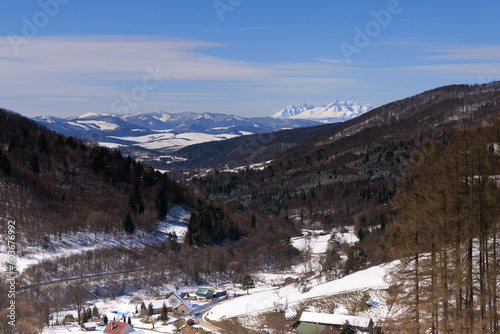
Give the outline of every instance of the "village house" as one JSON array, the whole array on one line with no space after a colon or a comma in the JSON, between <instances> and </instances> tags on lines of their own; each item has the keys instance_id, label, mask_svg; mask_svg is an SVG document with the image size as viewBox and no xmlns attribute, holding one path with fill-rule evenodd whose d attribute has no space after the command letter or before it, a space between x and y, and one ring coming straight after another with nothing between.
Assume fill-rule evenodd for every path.
<instances>
[{"instance_id":1,"label":"village house","mask_svg":"<svg viewBox=\"0 0 500 334\"><path fill-rule=\"evenodd\" d=\"M216 298L222 297L227 295L227 291L223 290L218 290L214 291L213 297Z\"/></svg>"},{"instance_id":2,"label":"village house","mask_svg":"<svg viewBox=\"0 0 500 334\"><path fill-rule=\"evenodd\" d=\"M171 311L172 307L167 299L161 299L159 300L150 300L144 301L141 305L141 309L140 311L141 315L147 315L149 306L149 304L151 304L153 309L153 314L161 314L164 303L168 310L166 311ZM169 306L170 306L170 310L169 310Z\"/></svg>"},{"instance_id":3,"label":"village house","mask_svg":"<svg viewBox=\"0 0 500 334\"><path fill-rule=\"evenodd\" d=\"M203 300L212 299L213 297L213 290L206 288L201 288L196 291L196 296L199 300Z\"/></svg>"},{"instance_id":4,"label":"village house","mask_svg":"<svg viewBox=\"0 0 500 334\"><path fill-rule=\"evenodd\" d=\"M98 325L94 322L88 322L81 324L81 330L84 331L95 331L97 326Z\"/></svg>"},{"instance_id":5,"label":"village house","mask_svg":"<svg viewBox=\"0 0 500 334\"><path fill-rule=\"evenodd\" d=\"M185 300L189 298L189 294L187 298L184 298L181 293L177 292L171 292L166 295L166 299L168 300L167 308L168 307L172 308L173 306L177 305Z\"/></svg>"},{"instance_id":6,"label":"village house","mask_svg":"<svg viewBox=\"0 0 500 334\"><path fill-rule=\"evenodd\" d=\"M286 285L295 283L299 282L300 279L297 277L293 276L289 276L285 278L284 283Z\"/></svg>"},{"instance_id":7,"label":"village house","mask_svg":"<svg viewBox=\"0 0 500 334\"><path fill-rule=\"evenodd\" d=\"M190 314L193 308L191 302L188 300L186 300L181 303L173 307L173 313L177 315L186 315Z\"/></svg>"},{"instance_id":8,"label":"village house","mask_svg":"<svg viewBox=\"0 0 500 334\"><path fill-rule=\"evenodd\" d=\"M153 307L153 314L161 314L164 303L167 308L167 312L172 312L174 307L186 300L182 298L178 292L174 292L176 293L171 293L166 296L166 299L144 301L141 305L141 314L145 316L148 312L149 303L151 303Z\"/></svg>"},{"instance_id":9,"label":"village house","mask_svg":"<svg viewBox=\"0 0 500 334\"><path fill-rule=\"evenodd\" d=\"M125 322L115 321L110 321L107 325L103 331L103 333L114 334L126 334L135 332L135 331L132 326Z\"/></svg>"},{"instance_id":10,"label":"village house","mask_svg":"<svg viewBox=\"0 0 500 334\"><path fill-rule=\"evenodd\" d=\"M366 333L373 334L373 320L368 317L363 317L344 315L307 312L303 312L299 320L294 325L294 332L300 334L332 333L336 333L340 331L341 327L347 322L360 333Z\"/></svg>"},{"instance_id":11,"label":"village house","mask_svg":"<svg viewBox=\"0 0 500 334\"><path fill-rule=\"evenodd\" d=\"M183 300L190 299L190 297L189 293L185 292L180 292L179 294L182 299Z\"/></svg>"}]
</instances>

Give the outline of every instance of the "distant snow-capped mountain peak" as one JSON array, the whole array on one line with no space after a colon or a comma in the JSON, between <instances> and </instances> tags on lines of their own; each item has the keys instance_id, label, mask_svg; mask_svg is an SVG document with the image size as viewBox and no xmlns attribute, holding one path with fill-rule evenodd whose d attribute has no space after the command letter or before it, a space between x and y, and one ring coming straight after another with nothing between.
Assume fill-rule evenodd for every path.
<instances>
[{"instance_id":1,"label":"distant snow-capped mountain peak","mask_svg":"<svg viewBox=\"0 0 500 334\"><path fill-rule=\"evenodd\" d=\"M98 117L102 117L111 116L108 114L98 113L90 112L79 116L78 118L80 119L89 118Z\"/></svg>"},{"instance_id":2,"label":"distant snow-capped mountain peak","mask_svg":"<svg viewBox=\"0 0 500 334\"><path fill-rule=\"evenodd\" d=\"M272 116L273 118L282 119L306 119L324 123L331 123L342 122L354 118L374 108L370 105L361 106L357 103L350 101L342 101L336 100L331 103L322 107L318 107L308 104L302 104L298 106L291 105L291 106L285 108Z\"/></svg>"}]
</instances>

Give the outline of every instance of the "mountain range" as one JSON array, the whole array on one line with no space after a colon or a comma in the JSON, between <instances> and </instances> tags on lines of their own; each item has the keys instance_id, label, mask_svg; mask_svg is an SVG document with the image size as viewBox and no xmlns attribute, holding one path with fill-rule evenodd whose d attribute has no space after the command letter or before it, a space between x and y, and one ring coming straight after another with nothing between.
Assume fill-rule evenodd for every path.
<instances>
[{"instance_id":1,"label":"mountain range","mask_svg":"<svg viewBox=\"0 0 500 334\"><path fill-rule=\"evenodd\" d=\"M246 135L270 133L286 129L293 129L313 126L325 123L344 121L369 110L369 106L361 107L358 103L350 102L336 101L327 106L319 108L308 105L302 105L298 107L291 106L282 110L280 116L266 117L244 117L215 113L199 113L189 112L175 113L159 111L149 113L116 115L93 113L89 113L76 117L59 117L45 116L35 117L34 120L62 134L100 143L101 145L114 148L120 146L133 146L156 151L167 154L187 146L206 142L223 140Z\"/></svg>"},{"instance_id":2,"label":"mountain range","mask_svg":"<svg viewBox=\"0 0 500 334\"><path fill-rule=\"evenodd\" d=\"M361 106L360 104L350 101L342 101L337 100L325 106L318 107L308 104L302 104L298 106L291 105L291 106L285 108L272 116L273 118L280 119L306 119L316 121L322 123L334 123L343 122L358 116L373 109L374 108L370 105Z\"/></svg>"},{"instance_id":3,"label":"mountain range","mask_svg":"<svg viewBox=\"0 0 500 334\"><path fill-rule=\"evenodd\" d=\"M303 173L306 167L318 168L325 163L343 166L365 155L378 156L386 151L391 152L403 142L407 155L426 137L443 140L456 129L466 124L472 125L482 120L493 117L499 109L500 101L500 82L494 82L487 85L454 85L441 87L379 107L345 122L325 124L306 128L284 130L267 135L244 136L223 141L198 144L183 148L174 154L181 159L168 165L170 170L178 168L180 173L201 168L221 168L251 164L272 160L274 165L278 164L282 166L281 172L291 168L296 160L306 159L310 163L297 168ZM372 170L373 174L369 178L377 178L391 168L394 175L406 158L400 157L398 162L390 166L377 167L381 174ZM160 165L154 165L158 168L165 168ZM327 169L331 167L321 167Z\"/></svg>"}]
</instances>

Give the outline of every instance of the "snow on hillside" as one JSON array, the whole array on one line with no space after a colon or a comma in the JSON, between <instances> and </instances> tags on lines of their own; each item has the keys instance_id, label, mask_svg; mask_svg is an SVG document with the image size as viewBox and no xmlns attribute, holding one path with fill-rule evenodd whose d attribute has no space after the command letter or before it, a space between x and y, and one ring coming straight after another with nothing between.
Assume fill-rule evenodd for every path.
<instances>
[{"instance_id":1,"label":"snow on hillside","mask_svg":"<svg viewBox=\"0 0 500 334\"><path fill-rule=\"evenodd\" d=\"M93 120L89 120L87 121L79 121L78 125L79 124L85 124L89 126L90 127L101 130L113 130L119 127L118 125L104 121Z\"/></svg>"},{"instance_id":2,"label":"snow on hillside","mask_svg":"<svg viewBox=\"0 0 500 334\"><path fill-rule=\"evenodd\" d=\"M78 118L80 119L96 117L106 116L110 116L109 114L99 113L90 112L79 116Z\"/></svg>"},{"instance_id":3,"label":"snow on hillside","mask_svg":"<svg viewBox=\"0 0 500 334\"><path fill-rule=\"evenodd\" d=\"M331 295L349 291L373 289L377 290L388 288L388 283L384 280L390 265L379 265L344 277L340 279L324 283L319 283L316 279L310 282L311 286L310 290L306 292L301 292L295 285L290 285L280 288L272 288L268 290L239 297L227 302L215 306L207 315L208 319L216 321L227 318L242 316L251 313L265 312L274 309L275 304L286 304L290 307L308 299Z\"/></svg>"},{"instance_id":4,"label":"snow on hillside","mask_svg":"<svg viewBox=\"0 0 500 334\"><path fill-rule=\"evenodd\" d=\"M95 142L113 143L126 146L132 145L154 150L161 149L172 152L186 146L211 141L223 140L245 135L268 133L288 128L295 128L318 125L319 123L314 121L298 119L273 119L269 117L257 117L245 118L233 115L210 113L197 113L189 112L173 113L157 111L157 112L120 115L102 114L92 112L76 117L68 117L64 118L41 116L33 119L49 128L65 135L89 140ZM157 137L156 132L162 133L169 132L170 136Z\"/></svg>"},{"instance_id":5,"label":"snow on hillside","mask_svg":"<svg viewBox=\"0 0 500 334\"><path fill-rule=\"evenodd\" d=\"M167 147L174 148L181 148L190 145L211 141L219 141L233 138L239 136L232 134L215 134L217 135L202 133L186 133L176 134L170 133L171 129L162 131L164 133L158 134L153 134L133 137L131 136L124 137L112 136L108 137L111 138L135 142L135 145L140 147L153 150Z\"/></svg>"},{"instance_id":6,"label":"snow on hillside","mask_svg":"<svg viewBox=\"0 0 500 334\"><path fill-rule=\"evenodd\" d=\"M321 107L317 107L308 104L304 104L297 106L293 105L285 108L272 116L273 118L282 119L305 119L312 120L324 123L328 123L343 122L358 116L373 109L370 105L361 106L357 103L349 101L349 102L337 100L329 104Z\"/></svg>"},{"instance_id":7,"label":"snow on hillside","mask_svg":"<svg viewBox=\"0 0 500 334\"><path fill-rule=\"evenodd\" d=\"M310 247L312 254L322 254L326 253L328 245L328 241L333 233L327 233L321 230L310 230L302 229L302 236L295 237L290 239L292 246L293 246L301 251L305 251L306 247ZM337 234L339 238L341 243L346 243L350 245L355 243L359 241L358 237L354 234L354 226L347 226L338 231L334 230Z\"/></svg>"},{"instance_id":8,"label":"snow on hillside","mask_svg":"<svg viewBox=\"0 0 500 334\"><path fill-rule=\"evenodd\" d=\"M328 241L332 235L330 234L319 235L317 231L303 230L303 234L297 237L291 238L290 243L296 248L303 251L308 247L310 247L312 254L322 254L327 251Z\"/></svg>"},{"instance_id":9,"label":"snow on hillside","mask_svg":"<svg viewBox=\"0 0 500 334\"><path fill-rule=\"evenodd\" d=\"M273 160L268 160L268 161L247 165L235 167L233 168L227 168L220 171L222 172L231 172L236 173L247 169L252 170L264 170L272 161Z\"/></svg>"},{"instance_id":10,"label":"snow on hillside","mask_svg":"<svg viewBox=\"0 0 500 334\"><path fill-rule=\"evenodd\" d=\"M143 247L147 244L159 243L166 240L169 234L175 232L178 237L178 241L182 242L187 229L187 225L190 215L188 211L176 205L171 208L169 213L165 219L158 222L156 229L153 233L145 235L137 232L133 235L125 238L123 233L109 234L100 233L94 234L83 232L79 232L69 235L63 235L61 239L57 238L53 238L48 241L46 249L43 249L41 245L28 245L18 242L18 255L16 263L20 273L29 266L49 258L53 259L59 257L63 257L103 247L116 247L125 246L130 248ZM7 260L7 254L0 251L0 263L5 263ZM0 265L0 272L5 271L5 267Z\"/></svg>"},{"instance_id":11,"label":"snow on hillside","mask_svg":"<svg viewBox=\"0 0 500 334\"><path fill-rule=\"evenodd\" d=\"M287 276L298 277L302 275L306 267L304 263L293 267L292 272L277 274L260 273L255 276L260 282L257 288L251 290L253 293L216 306L207 314L208 318L212 320L241 316L251 313L258 313L272 310L276 304L286 304L291 307L305 300L346 292L371 289L378 290L389 287L384 278L390 265L383 265L370 268L336 280L325 283L323 277L309 279L306 284L310 289L306 292L301 291L302 286L290 285L278 288L272 285L281 284ZM319 255L324 254L327 250L328 241L332 234L319 230L303 230L302 235L291 239L291 245L303 251L309 246L313 256L309 261L318 262L315 272L319 272ZM359 240L353 233L353 226L343 233L336 231L342 241L351 244Z\"/></svg>"},{"instance_id":12,"label":"snow on hillside","mask_svg":"<svg viewBox=\"0 0 500 334\"><path fill-rule=\"evenodd\" d=\"M101 146L106 147L111 149L115 149L121 147L122 145L120 144L108 142L96 142Z\"/></svg>"}]
</instances>

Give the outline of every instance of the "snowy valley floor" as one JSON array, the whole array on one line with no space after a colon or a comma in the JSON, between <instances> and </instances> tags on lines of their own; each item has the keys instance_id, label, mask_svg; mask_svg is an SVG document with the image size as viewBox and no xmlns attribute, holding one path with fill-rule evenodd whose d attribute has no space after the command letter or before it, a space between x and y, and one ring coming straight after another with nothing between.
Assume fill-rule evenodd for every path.
<instances>
[{"instance_id":1,"label":"snowy valley floor","mask_svg":"<svg viewBox=\"0 0 500 334\"><path fill-rule=\"evenodd\" d=\"M220 302L207 311L203 308L211 303L193 302L198 307L196 320L202 323L201 314L209 323L237 317L240 323L250 328L259 329L263 328L262 315L279 309L285 311L286 317L291 319L301 310L321 312L334 312L340 314L352 314L371 317L375 323L382 322L388 315L390 310L386 303L386 290L389 286L385 279L390 264L372 267L327 283L325 276L315 275L300 284L296 283L283 286L284 279L289 276L302 276L306 266L302 264L294 267L289 273L272 273L261 272L254 275L256 286L250 290L248 295L237 286L227 283L217 287L228 291L229 298ZM153 332L151 324L145 324L139 316L135 314L135 309L143 299L155 297L144 291L137 291L126 296L119 297L114 300L95 300L86 305L90 307L97 306L101 314L106 313L108 318L119 320L120 316L113 312L122 312L131 315L132 324L146 333L172 333L176 331L173 323L175 319L171 317L167 324L157 322ZM302 236L291 239L292 245L302 250L307 246L311 249L313 265L314 269L319 270L319 257L325 253L330 234L319 231L304 230ZM81 332L80 328L74 325L45 328L43 334ZM172 220L168 223L162 229L178 229L178 234L182 235L182 224ZM342 240L351 243L358 241L351 230L341 235ZM201 286L181 286L179 290L192 293ZM158 292L159 296L173 290L174 286L166 285ZM361 297L369 296L369 307L360 307ZM76 310L68 310L60 313L60 319L67 314L76 315ZM99 326L97 333L101 332L105 327Z\"/></svg>"}]
</instances>

